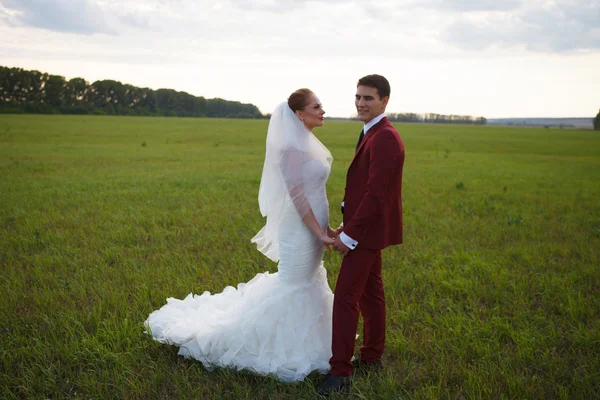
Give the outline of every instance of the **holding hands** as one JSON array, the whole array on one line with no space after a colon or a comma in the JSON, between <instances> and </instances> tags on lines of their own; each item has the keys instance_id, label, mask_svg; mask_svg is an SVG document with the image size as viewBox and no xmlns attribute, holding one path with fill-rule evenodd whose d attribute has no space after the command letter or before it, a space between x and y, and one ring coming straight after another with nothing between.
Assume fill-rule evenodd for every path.
<instances>
[{"instance_id":1,"label":"holding hands","mask_svg":"<svg viewBox=\"0 0 600 400\"><path fill-rule=\"evenodd\" d=\"M328 236L333 239L337 237L342 232L343 228L344 227L340 225L337 229L334 229L329 226L327 228L327 236Z\"/></svg>"},{"instance_id":2,"label":"holding hands","mask_svg":"<svg viewBox=\"0 0 600 400\"><path fill-rule=\"evenodd\" d=\"M319 236L319 239L327 252L331 253L331 247L334 243L334 239L332 239L329 235L329 226L328 228L328 232L324 233Z\"/></svg>"},{"instance_id":3,"label":"holding hands","mask_svg":"<svg viewBox=\"0 0 600 400\"><path fill-rule=\"evenodd\" d=\"M325 236L329 239L326 244L322 237L321 240L328 252L332 252L330 246L335 250L346 256L350 250L341 240L339 237L340 234L343 230L343 226L340 225L338 228L334 229L329 226L327 228L327 232Z\"/></svg>"},{"instance_id":4,"label":"holding hands","mask_svg":"<svg viewBox=\"0 0 600 400\"><path fill-rule=\"evenodd\" d=\"M349 253L350 249L350 248L345 245L341 240L339 236L337 236L334 240L333 246L334 250L335 250L339 252L345 256Z\"/></svg>"}]
</instances>

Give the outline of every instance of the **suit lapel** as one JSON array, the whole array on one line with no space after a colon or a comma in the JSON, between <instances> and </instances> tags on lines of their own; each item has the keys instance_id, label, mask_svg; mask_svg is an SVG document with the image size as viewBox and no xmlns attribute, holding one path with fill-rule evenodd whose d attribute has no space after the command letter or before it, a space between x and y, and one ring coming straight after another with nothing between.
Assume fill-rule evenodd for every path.
<instances>
[{"instance_id":1,"label":"suit lapel","mask_svg":"<svg viewBox=\"0 0 600 400\"><path fill-rule=\"evenodd\" d=\"M376 134L380 127L381 127L386 123L388 122L387 117L384 117L383 119L376 124L369 129L369 130L363 139L358 148L355 152L354 156L351 162L349 168L353 163L367 142Z\"/></svg>"}]
</instances>

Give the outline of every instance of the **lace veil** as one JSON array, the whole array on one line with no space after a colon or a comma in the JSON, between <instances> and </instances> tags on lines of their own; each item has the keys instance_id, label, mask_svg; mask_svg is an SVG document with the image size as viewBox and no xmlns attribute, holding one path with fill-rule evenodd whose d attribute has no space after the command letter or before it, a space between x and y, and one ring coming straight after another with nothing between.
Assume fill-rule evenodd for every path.
<instances>
[{"instance_id":1,"label":"lace veil","mask_svg":"<svg viewBox=\"0 0 600 400\"><path fill-rule=\"evenodd\" d=\"M312 160L322 160L330 164L333 160L330 152L296 116L289 107L286 101L276 107L271 116L268 129L266 143L266 153L258 197L261 214L267 218L265 226L250 241L256 243L258 250L274 261L279 261L279 251L278 236L280 225L284 222L284 218L295 210L302 219L311 208L305 194L302 170L305 163Z\"/></svg>"}]
</instances>

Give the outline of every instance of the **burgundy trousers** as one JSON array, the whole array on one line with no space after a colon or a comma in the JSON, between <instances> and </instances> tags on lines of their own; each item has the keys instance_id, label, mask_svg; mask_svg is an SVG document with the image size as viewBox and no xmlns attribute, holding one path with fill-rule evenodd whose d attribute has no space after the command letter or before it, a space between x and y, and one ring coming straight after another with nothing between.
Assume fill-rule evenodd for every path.
<instances>
[{"instance_id":1,"label":"burgundy trousers","mask_svg":"<svg viewBox=\"0 0 600 400\"><path fill-rule=\"evenodd\" d=\"M336 285L333 309L332 356L330 360L331 369L330 374L338 376L351 376L353 367L351 361L354 351L359 315L363 314L363 345L360 350L360 360L366 363L372 363L380 361L383 354L385 343L385 327L386 309L381 271L382 267L381 250L362 249L358 246L344 257Z\"/></svg>"}]
</instances>

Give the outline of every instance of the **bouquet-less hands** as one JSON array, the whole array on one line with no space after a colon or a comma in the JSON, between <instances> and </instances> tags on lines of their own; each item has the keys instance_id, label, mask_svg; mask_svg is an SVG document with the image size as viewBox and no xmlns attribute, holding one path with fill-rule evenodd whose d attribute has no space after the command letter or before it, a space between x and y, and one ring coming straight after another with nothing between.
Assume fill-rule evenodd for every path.
<instances>
[{"instance_id":1,"label":"bouquet-less hands","mask_svg":"<svg viewBox=\"0 0 600 400\"><path fill-rule=\"evenodd\" d=\"M336 229L334 229L329 226L327 228L327 236L328 236L333 239L334 239L342 232L343 228L343 226L341 225Z\"/></svg>"},{"instance_id":2,"label":"bouquet-less hands","mask_svg":"<svg viewBox=\"0 0 600 400\"><path fill-rule=\"evenodd\" d=\"M341 240L339 236L338 236L334 238L333 249L339 252L345 256L349 253L350 249L350 248L345 245Z\"/></svg>"},{"instance_id":3,"label":"bouquet-less hands","mask_svg":"<svg viewBox=\"0 0 600 400\"><path fill-rule=\"evenodd\" d=\"M344 256L347 255L350 250L341 240L339 237L340 233L343 231L343 227L341 224L338 228L334 229L328 226L327 230L327 234L333 241L332 243L333 249L343 254Z\"/></svg>"},{"instance_id":4,"label":"bouquet-less hands","mask_svg":"<svg viewBox=\"0 0 600 400\"><path fill-rule=\"evenodd\" d=\"M319 237L319 239L327 252L331 253L331 247L334 243L334 239L329 236L328 233L322 233Z\"/></svg>"},{"instance_id":5,"label":"bouquet-less hands","mask_svg":"<svg viewBox=\"0 0 600 400\"><path fill-rule=\"evenodd\" d=\"M327 226L326 232L322 233L319 237L319 239L327 252L331 253L331 247L334 243L335 236L336 238L342 230L342 226L341 226L336 229L331 228L331 226Z\"/></svg>"}]
</instances>

